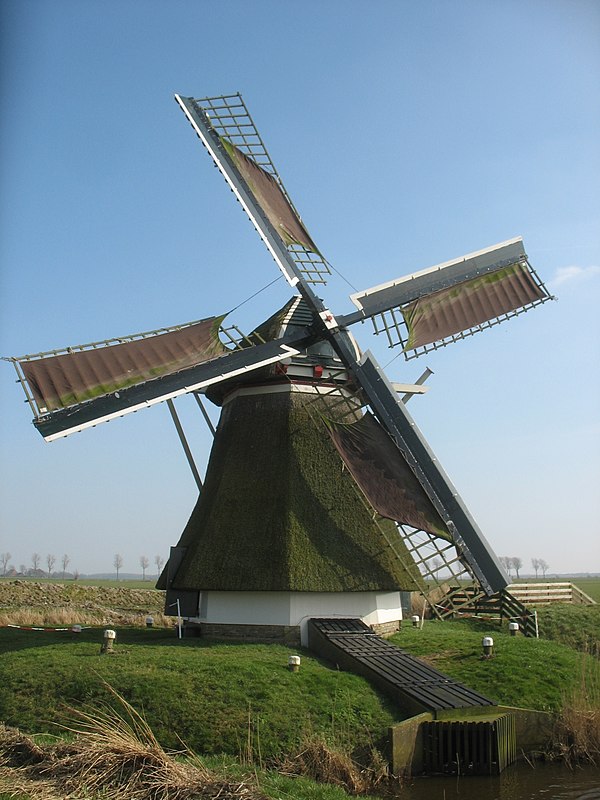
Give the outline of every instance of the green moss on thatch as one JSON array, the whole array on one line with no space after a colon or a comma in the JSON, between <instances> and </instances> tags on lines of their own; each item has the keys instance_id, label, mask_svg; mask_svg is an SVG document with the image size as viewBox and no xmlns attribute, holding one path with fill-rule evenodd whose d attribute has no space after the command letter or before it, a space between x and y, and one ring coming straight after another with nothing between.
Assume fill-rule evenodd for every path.
<instances>
[{"instance_id":1,"label":"green moss on thatch","mask_svg":"<svg viewBox=\"0 0 600 800\"><path fill-rule=\"evenodd\" d=\"M377 523L372 519L324 429L314 423L306 409L307 395L286 392L237 397L224 407L212 451L203 491L178 544L189 548L173 584L178 589L329 592L414 590L420 585L420 576L392 522Z\"/></svg>"}]
</instances>

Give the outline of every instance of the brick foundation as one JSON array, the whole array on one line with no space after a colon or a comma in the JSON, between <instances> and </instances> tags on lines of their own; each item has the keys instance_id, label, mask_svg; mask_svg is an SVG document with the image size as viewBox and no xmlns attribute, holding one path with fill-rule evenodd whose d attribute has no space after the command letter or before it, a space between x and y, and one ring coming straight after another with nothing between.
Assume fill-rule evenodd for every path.
<instances>
[{"instance_id":1,"label":"brick foundation","mask_svg":"<svg viewBox=\"0 0 600 800\"><path fill-rule=\"evenodd\" d=\"M387 637L392 635L400 630L401 623L400 620L396 620L383 623L374 624L370 626L374 632L383 637Z\"/></svg>"},{"instance_id":2,"label":"brick foundation","mask_svg":"<svg viewBox=\"0 0 600 800\"><path fill-rule=\"evenodd\" d=\"M216 640L225 641L267 643L276 643L300 647L300 626L268 625L232 624L205 623L197 624L187 622L184 628L184 635L189 636L197 635Z\"/></svg>"}]
</instances>

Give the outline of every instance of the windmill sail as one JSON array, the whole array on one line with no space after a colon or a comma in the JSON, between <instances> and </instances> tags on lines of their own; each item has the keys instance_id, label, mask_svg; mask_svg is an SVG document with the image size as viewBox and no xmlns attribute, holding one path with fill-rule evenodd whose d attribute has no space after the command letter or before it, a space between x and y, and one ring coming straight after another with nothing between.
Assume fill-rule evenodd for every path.
<instances>
[{"instance_id":1,"label":"windmill sail","mask_svg":"<svg viewBox=\"0 0 600 800\"><path fill-rule=\"evenodd\" d=\"M404 405L398 399L391 385L371 354L367 351L353 369L355 379L373 411L390 436L442 520L460 554L460 559L467 564L488 596L506 587L509 583L508 578L498 559L452 483Z\"/></svg>"},{"instance_id":2,"label":"windmill sail","mask_svg":"<svg viewBox=\"0 0 600 800\"><path fill-rule=\"evenodd\" d=\"M197 99L176 95L175 98L266 245L289 284L294 287L301 281L311 284L325 282L330 270L307 231L291 200L242 99L239 95Z\"/></svg>"},{"instance_id":3,"label":"windmill sail","mask_svg":"<svg viewBox=\"0 0 600 800\"><path fill-rule=\"evenodd\" d=\"M212 317L197 322L171 329L128 337L129 341L109 340L91 345L84 345L61 352L55 351L10 359L14 364L35 416L34 424L46 440L50 441L190 392L202 390L211 385L283 360L299 352L296 345L305 345L311 338L304 328L277 341L258 343L246 340L236 350L226 348L217 336L222 317Z\"/></svg>"},{"instance_id":4,"label":"windmill sail","mask_svg":"<svg viewBox=\"0 0 600 800\"><path fill-rule=\"evenodd\" d=\"M410 350L439 341L480 326L492 320L497 320L515 310L529 306L542 299L544 295L524 265L519 262L428 295L404 306L402 312L409 334L404 350Z\"/></svg>"},{"instance_id":5,"label":"windmill sail","mask_svg":"<svg viewBox=\"0 0 600 800\"><path fill-rule=\"evenodd\" d=\"M51 412L61 408L66 408L102 395L113 393L155 378L171 374L223 355L228 351L218 337L218 329L225 316L208 318L164 333L88 349L74 350L61 354L43 356L39 358L18 360L31 390L36 404L41 413Z\"/></svg>"},{"instance_id":6,"label":"windmill sail","mask_svg":"<svg viewBox=\"0 0 600 800\"><path fill-rule=\"evenodd\" d=\"M550 299L550 295L529 264L521 237L511 240L352 295L351 300L360 310L360 316L373 318L376 333L386 332L390 346L402 345L405 354L414 350L419 355L442 344L467 336L503 321ZM353 316L343 320L347 323L354 321Z\"/></svg>"},{"instance_id":7,"label":"windmill sail","mask_svg":"<svg viewBox=\"0 0 600 800\"><path fill-rule=\"evenodd\" d=\"M342 423L326 420L330 435L342 459L362 491L374 509L382 516L402 524L406 524L447 540L452 540L448 529L393 441L371 413L366 412L358 422Z\"/></svg>"},{"instance_id":8,"label":"windmill sail","mask_svg":"<svg viewBox=\"0 0 600 800\"><path fill-rule=\"evenodd\" d=\"M222 144L271 224L280 236L287 246L292 245L300 245L313 252L318 253L317 248L274 176L258 165L255 161L226 139L222 138Z\"/></svg>"}]
</instances>

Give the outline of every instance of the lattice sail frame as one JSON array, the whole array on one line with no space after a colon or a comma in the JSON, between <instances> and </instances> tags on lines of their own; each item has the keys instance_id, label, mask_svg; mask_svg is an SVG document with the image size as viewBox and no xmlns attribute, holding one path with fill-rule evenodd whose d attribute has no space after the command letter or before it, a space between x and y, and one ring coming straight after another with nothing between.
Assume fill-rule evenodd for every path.
<instances>
[{"instance_id":1,"label":"lattice sail frame","mask_svg":"<svg viewBox=\"0 0 600 800\"><path fill-rule=\"evenodd\" d=\"M240 94L202 98L193 98L193 102L206 113L214 130L219 136L232 144L275 180L294 214L302 222L301 218L290 197L247 108ZM306 282L312 284L325 284L331 272L329 265L321 255L299 244L290 244L287 249Z\"/></svg>"},{"instance_id":2,"label":"lattice sail frame","mask_svg":"<svg viewBox=\"0 0 600 800\"><path fill-rule=\"evenodd\" d=\"M226 315L210 318L166 328L37 353L2 359L12 363L34 417L34 425L48 442L162 402L203 389L228 377L234 377L286 359L301 352L295 345L306 346L306 332L300 331L298 335L269 342L249 338L235 326L224 327L221 323ZM102 351L143 342L151 342L153 338L180 333L206 322L214 322L218 333L229 345L217 339L222 352L212 353L191 364L181 364L177 367L140 382L126 378L124 383L77 401L64 403L61 408L47 408L36 399L36 388L27 375L29 365L39 361L56 362L65 357L97 353L103 363ZM83 375L79 366L70 376L66 380ZM86 364L87 379L90 374L91 364ZM59 368L60 378L65 377ZM114 355L108 358L114 363Z\"/></svg>"},{"instance_id":3,"label":"lattice sail frame","mask_svg":"<svg viewBox=\"0 0 600 800\"><path fill-rule=\"evenodd\" d=\"M404 543L421 573L427 587L421 594L435 616L442 619L457 613L464 606L469 606L473 601L487 596L469 565L463 558L456 544L448 542L425 531L398 524L397 526Z\"/></svg>"},{"instance_id":4,"label":"lattice sail frame","mask_svg":"<svg viewBox=\"0 0 600 800\"><path fill-rule=\"evenodd\" d=\"M420 594L434 616L443 619L453 615L476 600L487 596L475 574L455 543L414 527L394 521L398 532L425 584ZM350 385L345 368L341 368L337 374L332 373L332 379L339 385L321 386L306 406L313 424L321 430L323 426L323 418L331 418L338 422L358 421L368 406L360 396L360 392ZM408 572L411 565L407 565L381 522L390 522L376 511L357 483L352 481L354 491L370 514L395 556ZM341 469L346 469L345 462L340 458Z\"/></svg>"}]
</instances>

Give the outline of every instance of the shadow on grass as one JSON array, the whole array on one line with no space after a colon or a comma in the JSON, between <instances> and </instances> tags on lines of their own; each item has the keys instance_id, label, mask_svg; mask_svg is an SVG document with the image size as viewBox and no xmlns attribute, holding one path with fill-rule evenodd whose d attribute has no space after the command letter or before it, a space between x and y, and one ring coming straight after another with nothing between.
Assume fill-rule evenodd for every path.
<instances>
[{"instance_id":1,"label":"shadow on grass","mask_svg":"<svg viewBox=\"0 0 600 800\"><path fill-rule=\"evenodd\" d=\"M97 643L100 648L103 641L104 630L111 626L86 627L79 633L73 633L71 629L61 630L40 630L8 627L0 628L0 654L31 648L46 647L64 643L72 644L83 643ZM187 646L197 643L193 640L178 640L176 631L169 629L163 629L121 628L117 626L112 626L117 635L117 646L120 644L169 645Z\"/></svg>"},{"instance_id":2,"label":"shadow on grass","mask_svg":"<svg viewBox=\"0 0 600 800\"><path fill-rule=\"evenodd\" d=\"M147 646L157 645L163 647L193 648L200 649L214 647L233 649L247 647L248 642L236 641L229 642L193 636L178 639L177 628L135 628L104 625L82 629L81 633L76 634L69 628L65 630L40 630L8 627L0 628L0 654L32 648L54 646L58 644L96 643L100 649L103 641L104 630L110 628L116 631L115 649L117 653L120 646L136 644ZM289 648L299 653L309 652L303 648Z\"/></svg>"}]
</instances>

